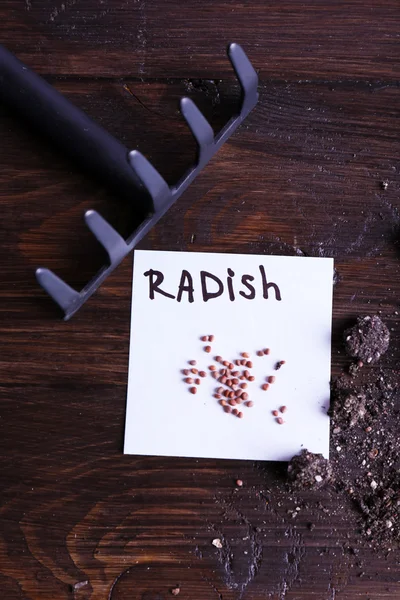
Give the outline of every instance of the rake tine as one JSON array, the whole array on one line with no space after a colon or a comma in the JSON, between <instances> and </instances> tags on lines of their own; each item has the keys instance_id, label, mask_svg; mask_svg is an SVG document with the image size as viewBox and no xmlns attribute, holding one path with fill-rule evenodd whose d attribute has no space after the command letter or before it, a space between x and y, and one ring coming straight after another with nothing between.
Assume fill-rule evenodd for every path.
<instances>
[{"instance_id":1,"label":"rake tine","mask_svg":"<svg viewBox=\"0 0 400 600\"><path fill-rule=\"evenodd\" d=\"M38 268L36 271L36 277L38 282L43 288L60 307L60 308L66 312L71 305L80 298L80 294L73 289L50 270L45 268Z\"/></svg>"},{"instance_id":2,"label":"rake tine","mask_svg":"<svg viewBox=\"0 0 400 600\"><path fill-rule=\"evenodd\" d=\"M239 44L233 43L228 46L228 55L240 83L242 90L242 104L240 112L241 115L245 115L249 113L256 104L258 100L258 94L257 90L258 82L258 76L247 56Z\"/></svg>"},{"instance_id":3,"label":"rake tine","mask_svg":"<svg viewBox=\"0 0 400 600\"><path fill-rule=\"evenodd\" d=\"M210 150L214 143L214 132L208 121L190 98L184 97L180 101L181 111L191 130L193 135L197 142L198 146L198 164L206 163Z\"/></svg>"},{"instance_id":4,"label":"rake tine","mask_svg":"<svg viewBox=\"0 0 400 600\"><path fill-rule=\"evenodd\" d=\"M153 201L154 211L157 213L165 207L167 201L171 199L172 193L167 183L159 173L147 159L138 151L134 150L129 153L129 161L137 176L138 176L149 193Z\"/></svg>"},{"instance_id":5,"label":"rake tine","mask_svg":"<svg viewBox=\"0 0 400 600\"><path fill-rule=\"evenodd\" d=\"M125 241L115 229L95 210L89 210L84 214L85 221L88 227L95 236L101 245L104 247L108 254L111 264L118 263L126 255L128 247Z\"/></svg>"}]
</instances>

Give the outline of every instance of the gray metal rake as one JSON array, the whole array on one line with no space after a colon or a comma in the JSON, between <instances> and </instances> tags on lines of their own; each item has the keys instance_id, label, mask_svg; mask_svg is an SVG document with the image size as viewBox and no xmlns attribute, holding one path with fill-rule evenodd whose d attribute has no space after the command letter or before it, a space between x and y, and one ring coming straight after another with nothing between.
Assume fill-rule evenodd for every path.
<instances>
[{"instance_id":1,"label":"gray metal rake","mask_svg":"<svg viewBox=\"0 0 400 600\"><path fill-rule=\"evenodd\" d=\"M64 312L64 320L70 319L125 257L157 222L197 176L220 147L233 133L258 102L258 76L243 50L238 44L233 43L228 46L228 55L241 87L242 97L240 110L216 136L208 122L190 98L182 98L180 104L181 111L197 143L197 163L171 188L159 173L138 150L130 151L40 77L25 66L4 47L0 47L0 97L13 108L18 110L29 120L40 128L59 145L92 171L105 174L116 187L135 197L145 216L142 222L126 240L95 210L88 210L84 216L87 226L107 252L109 261L80 292L76 291L49 269L39 267L35 273L39 283Z\"/></svg>"}]
</instances>

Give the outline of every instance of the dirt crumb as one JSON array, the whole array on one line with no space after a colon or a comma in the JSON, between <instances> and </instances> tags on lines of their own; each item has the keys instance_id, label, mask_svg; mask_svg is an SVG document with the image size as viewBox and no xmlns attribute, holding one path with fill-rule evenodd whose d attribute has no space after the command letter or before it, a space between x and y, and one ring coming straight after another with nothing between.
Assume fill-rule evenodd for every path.
<instances>
[{"instance_id":1,"label":"dirt crumb","mask_svg":"<svg viewBox=\"0 0 400 600\"><path fill-rule=\"evenodd\" d=\"M344 332L344 336L346 351L351 357L359 359L369 364L376 363L382 355L387 351L389 346L390 334L388 329L381 319L377 316L367 316L365 317L358 317L355 325Z\"/></svg>"},{"instance_id":2,"label":"dirt crumb","mask_svg":"<svg viewBox=\"0 0 400 600\"><path fill-rule=\"evenodd\" d=\"M332 394L332 403L331 416L333 417L336 429L353 428L358 422L363 420L366 414L366 403L367 399L365 393L361 390L357 391L353 390L349 391L334 390Z\"/></svg>"},{"instance_id":3,"label":"dirt crumb","mask_svg":"<svg viewBox=\"0 0 400 600\"><path fill-rule=\"evenodd\" d=\"M296 489L318 489L322 487L331 480L332 474L332 469L329 461L320 454L316 454L312 453L307 450L302 450L300 454L293 457L289 463L288 468L288 478Z\"/></svg>"}]
</instances>

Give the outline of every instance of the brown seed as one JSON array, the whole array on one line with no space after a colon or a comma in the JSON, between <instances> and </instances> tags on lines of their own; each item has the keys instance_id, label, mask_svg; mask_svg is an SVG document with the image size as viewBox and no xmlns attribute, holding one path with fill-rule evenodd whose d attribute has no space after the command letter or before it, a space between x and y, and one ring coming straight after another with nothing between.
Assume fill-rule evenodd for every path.
<instances>
[{"instance_id":1,"label":"brown seed","mask_svg":"<svg viewBox=\"0 0 400 600\"><path fill-rule=\"evenodd\" d=\"M210 365L209 368L210 371L216 371L217 369L218 368L214 365Z\"/></svg>"},{"instance_id":2,"label":"brown seed","mask_svg":"<svg viewBox=\"0 0 400 600\"><path fill-rule=\"evenodd\" d=\"M245 376L243 375L239 377L240 380L244 380L245 378Z\"/></svg>"},{"instance_id":3,"label":"brown seed","mask_svg":"<svg viewBox=\"0 0 400 600\"><path fill-rule=\"evenodd\" d=\"M241 397L244 401L248 399L249 396L248 395L246 392L243 392L241 395Z\"/></svg>"},{"instance_id":4,"label":"brown seed","mask_svg":"<svg viewBox=\"0 0 400 600\"><path fill-rule=\"evenodd\" d=\"M236 416L237 416L238 412L239 412L238 409L234 408L232 411L232 414Z\"/></svg>"},{"instance_id":5,"label":"brown seed","mask_svg":"<svg viewBox=\"0 0 400 600\"><path fill-rule=\"evenodd\" d=\"M242 412L238 412L237 417L241 419L242 417L243 419L243 413Z\"/></svg>"},{"instance_id":6,"label":"brown seed","mask_svg":"<svg viewBox=\"0 0 400 600\"><path fill-rule=\"evenodd\" d=\"M232 376L237 377L239 375L239 371L235 370L236 371L232 371Z\"/></svg>"},{"instance_id":7,"label":"brown seed","mask_svg":"<svg viewBox=\"0 0 400 600\"><path fill-rule=\"evenodd\" d=\"M372 427L370 426L368 426L365 430L366 433L370 433L372 431Z\"/></svg>"},{"instance_id":8,"label":"brown seed","mask_svg":"<svg viewBox=\"0 0 400 600\"><path fill-rule=\"evenodd\" d=\"M224 390L223 392L223 396L227 397L228 398L230 393L229 390Z\"/></svg>"},{"instance_id":9,"label":"brown seed","mask_svg":"<svg viewBox=\"0 0 400 600\"><path fill-rule=\"evenodd\" d=\"M190 384L194 383L193 382L193 379L189 377L184 379L185 383Z\"/></svg>"},{"instance_id":10,"label":"brown seed","mask_svg":"<svg viewBox=\"0 0 400 600\"><path fill-rule=\"evenodd\" d=\"M211 351L211 346L206 346L205 345L204 350L206 353L210 353Z\"/></svg>"},{"instance_id":11,"label":"brown seed","mask_svg":"<svg viewBox=\"0 0 400 600\"><path fill-rule=\"evenodd\" d=\"M196 394L197 393L197 389L196 387L193 387L189 388L189 390L192 394Z\"/></svg>"},{"instance_id":12,"label":"brown seed","mask_svg":"<svg viewBox=\"0 0 400 600\"><path fill-rule=\"evenodd\" d=\"M284 424L284 421L282 417L278 417L276 420L278 424Z\"/></svg>"},{"instance_id":13,"label":"brown seed","mask_svg":"<svg viewBox=\"0 0 400 600\"><path fill-rule=\"evenodd\" d=\"M248 368L252 368L253 367L253 363L250 361L248 361L247 360L246 365Z\"/></svg>"},{"instance_id":14,"label":"brown seed","mask_svg":"<svg viewBox=\"0 0 400 600\"><path fill-rule=\"evenodd\" d=\"M188 369L184 369L183 368L182 373L187 376L187 374L188 376L190 371Z\"/></svg>"},{"instance_id":15,"label":"brown seed","mask_svg":"<svg viewBox=\"0 0 400 600\"><path fill-rule=\"evenodd\" d=\"M226 375L226 369L220 369L219 372L221 375Z\"/></svg>"},{"instance_id":16,"label":"brown seed","mask_svg":"<svg viewBox=\"0 0 400 600\"><path fill-rule=\"evenodd\" d=\"M188 361L190 365L194 366L195 364L196 366L197 362L196 360L192 360Z\"/></svg>"},{"instance_id":17,"label":"brown seed","mask_svg":"<svg viewBox=\"0 0 400 600\"><path fill-rule=\"evenodd\" d=\"M287 407L285 406L281 406L280 408L280 412L283 413L285 413L287 411Z\"/></svg>"},{"instance_id":18,"label":"brown seed","mask_svg":"<svg viewBox=\"0 0 400 600\"><path fill-rule=\"evenodd\" d=\"M273 410L272 413L273 416L277 417L279 416L279 412L277 410Z\"/></svg>"},{"instance_id":19,"label":"brown seed","mask_svg":"<svg viewBox=\"0 0 400 600\"><path fill-rule=\"evenodd\" d=\"M241 364L241 360L237 359L234 361L235 365L240 366Z\"/></svg>"},{"instance_id":20,"label":"brown seed","mask_svg":"<svg viewBox=\"0 0 400 600\"><path fill-rule=\"evenodd\" d=\"M257 356L258 356L260 357L264 355L264 353L261 349L260 351L257 351Z\"/></svg>"},{"instance_id":21,"label":"brown seed","mask_svg":"<svg viewBox=\"0 0 400 600\"><path fill-rule=\"evenodd\" d=\"M202 336L200 339L201 341L206 342L208 341L208 336Z\"/></svg>"},{"instance_id":22,"label":"brown seed","mask_svg":"<svg viewBox=\"0 0 400 600\"><path fill-rule=\"evenodd\" d=\"M217 393L215 393L214 396L216 399L221 399L221 395Z\"/></svg>"},{"instance_id":23,"label":"brown seed","mask_svg":"<svg viewBox=\"0 0 400 600\"><path fill-rule=\"evenodd\" d=\"M192 368L191 371L191 373L196 374L198 373L198 370L196 368Z\"/></svg>"},{"instance_id":24,"label":"brown seed","mask_svg":"<svg viewBox=\"0 0 400 600\"><path fill-rule=\"evenodd\" d=\"M235 385L239 384L239 379L237 378L233 378L232 381L233 384Z\"/></svg>"},{"instance_id":25,"label":"brown seed","mask_svg":"<svg viewBox=\"0 0 400 600\"><path fill-rule=\"evenodd\" d=\"M232 380L228 378L227 377L226 385L230 387L232 384Z\"/></svg>"},{"instance_id":26,"label":"brown seed","mask_svg":"<svg viewBox=\"0 0 400 600\"><path fill-rule=\"evenodd\" d=\"M195 379L195 384L198 385L200 385L201 384L201 380L198 378Z\"/></svg>"},{"instance_id":27,"label":"brown seed","mask_svg":"<svg viewBox=\"0 0 400 600\"><path fill-rule=\"evenodd\" d=\"M235 407L237 403L235 399L229 399L229 405L233 407L234 405Z\"/></svg>"},{"instance_id":28,"label":"brown seed","mask_svg":"<svg viewBox=\"0 0 400 600\"><path fill-rule=\"evenodd\" d=\"M271 349L267 348L263 350L264 355L268 355L270 354L270 350Z\"/></svg>"},{"instance_id":29,"label":"brown seed","mask_svg":"<svg viewBox=\"0 0 400 600\"><path fill-rule=\"evenodd\" d=\"M250 376L250 372L247 370L246 369L243 373L243 375L247 378Z\"/></svg>"},{"instance_id":30,"label":"brown seed","mask_svg":"<svg viewBox=\"0 0 400 600\"><path fill-rule=\"evenodd\" d=\"M241 355L243 358L249 358L250 356L250 354L246 352L242 352Z\"/></svg>"},{"instance_id":31,"label":"brown seed","mask_svg":"<svg viewBox=\"0 0 400 600\"><path fill-rule=\"evenodd\" d=\"M361 360L360 359L357 363L357 366L360 368L362 368L364 365L363 361Z\"/></svg>"},{"instance_id":32,"label":"brown seed","mask_svg":"<svg viewBox=\"0 0 400 600\"><path fill-rule=\"evenodd\" d=\"M248 384L244 382L245 383L242 383L240 384L240 388L245 389L247 388Z\"/></svg>"},{"instance_id":33,"label":"brown seed","mask_svg":"<svg viewBox=\"0 0 400 600\"><path fill-rule=\"evenodd\" d=\"M254 381L255 379L255 377L254 376L250 376L246 379L248 379L248 381Z\"/></svg>"},{"instance_id":34,"label":"brown seed","mask_svg":"<svg viewBox=\"0 0 400 600\"><path fill-rule=\"evenodd\" d=\"M254 402L252 401L248 401L247 403L246 401L246 406L248 407L252 407L254 406Z\"/></svg>"},{"instance_id":35,"label":"brown seed","mask_svg":"<svg viewBox=\"0 0 400 600\"><path fill-rule=\"evenodd\" d=\"M218 379L219 376L217 372L212 372L211 375L214 379Z\"/></svg>"},{"instance_id":36,"label":"brown seed","mask_svg":"<svg viewBox=\"0 0 400 600\"><path fill-rule=\"evenodd\" d=\"M232 369L230 370L234 369L234 364L230 362L229 365L229 369Z\"/></svg>"},{"instance_id":37,"label":"brown seed","mask_svg":"<svg viewBox=\"0 0 400 600\"><path fill-rule=\"evenodd\" d=\"M260 387L265 391L267 391L269 388L269 384L267 383L264 384Z\"/></svg>"},{"instance_id":38,"label":"brown seed","mask_svg":"<svg viewBox=\"0 0 400 600\"><path fill-rule=\"evenodd\" d=\"M247 362L244 358L242 361L241 359L241 365L244 366L245 366Z\"/></svg>"},{"instance_id":39,"label":"brown seed","mask_svg":"<svg viewBox=\"0 0 400 600\"><path fill-rule=\"evenodd\" d=\"M224 412L229 413L231 413L232 409L230 406L226 405L225 407L224 405Z\"/></svg>"},{"instance_id":40,"label":"brown seed","mask_svg":"<svg viewBox=\"0 0 400 600\"><path fill-rule=\"evenodd\" d=\"M222 387L218 387L216 390L217 393L222 394L222 393L224 390L224 388Z\"/></svg>"},{"instance_id":41,"label":"brown seed","mask_svg":"<svg viewBox=\"0 0 400 600\"><path fill-rule=\"evenodd\" d=\"M242 404L242 398L237 397L236 400L236 401L238 405Z\"/></svg>"},{"instance_id":42,"label":"brown seed","mask_svg":"<svg viewBox=\"0 0 400 600\"><path fill-rule=\"evenodd\" d=\"M206 377L206 372L204 371L199 371L199 376L203 378Z\"/></svg>"},{"instance_id":43,"label":"brown seed","mask_svg":"<svg viewBox=\"0 0 400 600\"><path fill-rule=\"evenodd\" d=\"M218 355L218 356L215 357L215 361L217 362L221 362L222 361L222 357Z\"/></svg>"},{"instance_id":44,"label":"brown seed","mask_svg":"<svg viewBox=\"0 0 400 600\"><path fill-rule=\"evenodd\" d=\"M222 363L225 367L229 367L229 361L223 361L223 363Z\"/></svg>"},{"instance_id":45,"label":"brown seed","mask_svg":"<svg viewBox=\"0 0 400 600\"><path fill-rule=\"evenodd\" d=\"M235 397L235 393L236 392L232 391L230 392L229 393L229 398L233 399Z\"/></svg>"},{"instance_id":46,"label":"brown seed","mask_svg":"<svg viewBox=\"0 0 400 600\"><path fill-rule=\"evenodd\" d=\"M242 390L240 389L236 389L235 392L236 397L240 397L242 393Z\"/></svg>"},{"instance_id":47,"label":"brown seed","mask_svg":"<svg viewBox=\"0 0 400 600\"><path fill-rule=\"evenodd\" d=\"M215 338L215 336L213 335L209 335L208 337L208 341L211 342L213 342Z\"/></svg>"},{"instance_id":48,"label":"brown seed","mask_svg":"<svg viewBox=\"0 0 400 600\"><path fill-rule=\"evenodd\" d=\"M227 401L225 399L221 399L219 402L222 407L227 406Z\"/></svg>"},{"instance_id":49,"label":"brown seed","mask_svg":"<svg viewBox=\"0 0 400 600\"><path fill-rule=\"evenodd\" d=\"M238 487L242 487L243 485L243 481L239 479L237 480L236 481L236 486Z\"/></svg>"},{"instance_id":50,"label":"brown seed","mask_svg":"<svg viewBox=\"0 0 400 600\"><path fill-rule=\"evenodd\" d=\"M224 376L223 376L219 379L220 383L225 384L227 380L228 379Z\"/></svg>"},{"instance_id":51,"label":"brown seed","mask_svg":"<svg viewBox=\"0 0 400 600\"><path fill-rule=\"evenodd\" d=\"M269 376L267 379L268 383L272 384L273 383L276 381L276 377L274 376Z\"/></svg>"}]
</instances>

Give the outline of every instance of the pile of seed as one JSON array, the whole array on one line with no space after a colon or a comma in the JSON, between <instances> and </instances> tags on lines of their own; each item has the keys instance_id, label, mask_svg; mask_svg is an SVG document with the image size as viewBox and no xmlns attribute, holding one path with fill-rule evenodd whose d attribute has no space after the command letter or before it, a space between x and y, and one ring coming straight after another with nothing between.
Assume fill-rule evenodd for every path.
<instances>
[{"instance_id":1,"label":"pile of seed","mask_svg":"<svg viewBox=\"0 0 400 600\"><path fill-rule=\"evenodd\" d=\"M215 356L215 361L223 367L219 369L213 365L209 367L213 373L213 377L222 385L215 389L214 397L218 400L225 413L231 414L239 418L243 418L243 412L235 406L243 405L249 408L253 407L254 403L249 397L249 393L245 391L248 387L248 382L253 382L255 379L250 370L254 364L249 360L250 354L246 352L241 352L241 358L237 359L232 362L225 360L220 356ZM244 367L244 369L234 367Z\"/></svg>"},{"instance_id":2,"label":"pile of seed","mask_svg":"<svg viewBox=\"0 0 400 600\"><path fill-rule=\"evenodd\" d=\"M225 413L243 419L243 407L250 408L254 406L254 402L250 397L248 385L255 382L255 377L252 373L253 363L249 352L241 352L239 357L232 361L226 360L220 355L214 356L214 363L208 366L209 373L219 384L214 391L214 398L218 400ZM206 370L200 371L196 368L197 360L189 360L190 369L186 368L182 371L185 376L184 382L189 385L189 393L196 394L202 378L207 376ZM216 340L214 335L202 335L199 340L208 344L202 348L208 354L212 352L212 345L208 345ZM260 386L263 391L267 391L276 380L276 376L268 375ZM278 424L284 424L284 420L279 414L278 410L273 410L272 414ZM270 349L266 348L255 352L259 358L270 354ZM279 370L287 361L282 360L276 363L275 369ZM282 414L287 411L287 406L281 406L279 410ZM193 379L192 375L199 375Z\"/></svg>"},{"instance_id":3,"label":"pile of seed","mask_svg":"<svg viewBox=\"0 0 400 600\"><path fill-rule=\"evenodd\" d=\"M190 386L189 389L190 393L195 394L197 393L197 388L201 383L201 378L206 377L206 371L200 371L196 368L197 362L196 360L189 360L188 363L191 367L190 369L186 368L181 371L185 377L184 382ZM198 376L193 378L191 375Z\"/></svg>"}]
</instances>

